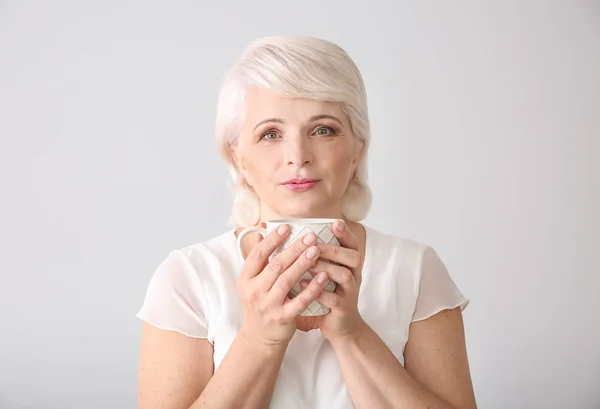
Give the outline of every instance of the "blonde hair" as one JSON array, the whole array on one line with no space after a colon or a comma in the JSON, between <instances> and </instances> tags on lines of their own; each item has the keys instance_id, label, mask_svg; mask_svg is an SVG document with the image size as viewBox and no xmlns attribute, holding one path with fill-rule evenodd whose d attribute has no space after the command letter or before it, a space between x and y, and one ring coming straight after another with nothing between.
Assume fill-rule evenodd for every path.
<instances>
[{"instance_id":1,"label":"blonde hair","mask_svg":"<svg viewBox=\"0 0 600 409\"><path fill-rule=\"evenodd\" d=\"M311 37L279 36L261 38L250 43L225 76L218 98L216 120L216 132L220 153L229 166L232 181L229 186L234 198L232 213L227 225L234 226L256 225L260 220L260 199L240 174L230 152L231 146L237 146L240 137L245 114L245 93L249 86L256 86L284 97L301 98L338 103L348 117L353 133L363 144L362 154L357 164L355 174L342 198L342 216L351 221L360 221L365 217L371 206L372 197L367 181L367 156L370 133L366 92L360 71L344 49L329 41Z\"/></svg>"}]
</instances>

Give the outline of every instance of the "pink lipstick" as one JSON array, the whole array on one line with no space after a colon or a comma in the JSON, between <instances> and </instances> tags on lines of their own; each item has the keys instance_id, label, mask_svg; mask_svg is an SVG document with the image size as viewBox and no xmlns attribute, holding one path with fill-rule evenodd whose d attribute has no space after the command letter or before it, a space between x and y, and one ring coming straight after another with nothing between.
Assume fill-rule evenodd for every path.
<instances>
[{"instance_id":1,"label":"pink lipstick","mask_svg":"<svg viewBox=\"0 0 600 409\"><path fill-rule=\"evenodd\" d=\"M301 192L309 190L315 187L319 181L315 179L301 178L295 178L284 182L281 184L289 190L296 192Z\"/></svg>"}]
</instances>

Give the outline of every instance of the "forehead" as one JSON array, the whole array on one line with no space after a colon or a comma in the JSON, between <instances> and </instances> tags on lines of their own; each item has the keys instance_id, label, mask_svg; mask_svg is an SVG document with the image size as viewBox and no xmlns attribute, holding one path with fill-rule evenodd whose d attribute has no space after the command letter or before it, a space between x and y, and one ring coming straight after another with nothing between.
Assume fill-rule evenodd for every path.
<instances>
[{"instance_id":1,"label":"forehead","mask_svg":"<svg viewBox=\"0 0 600 409\"><path fill-rule=\"evenodd\" d=\"M246 95L246 120L249 122L262 120L268 118L279 118L285 121L303 121L315 115L327 114L337 116L342 122L346 120L345 115L339 104L335 103L302 98L291 98L283 97L269 91L256 87L250 87Z\"/></svg>"}]
</instances>

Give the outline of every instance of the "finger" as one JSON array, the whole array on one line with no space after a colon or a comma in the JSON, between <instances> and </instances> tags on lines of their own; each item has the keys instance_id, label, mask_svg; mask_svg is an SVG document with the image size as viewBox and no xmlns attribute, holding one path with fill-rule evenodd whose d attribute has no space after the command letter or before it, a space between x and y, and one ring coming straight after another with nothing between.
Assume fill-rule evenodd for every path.
<instances>
[{"instance_id":1,"label":"finger","mask_svg":"<svg viewBox=\"0 0 600 409\"><path fill-rule=\"evenodd\" d=\"M343 304L344 299L338 294L331 292L323 291L317 299L317 301L329 308L333 311L339 309Z\"/></svg>"},{"instance_id":2,"label":"finger","mask_svg":"<svg viewBox=\"0 0 600 409\"><path fill-rule=\"evenodd\" d=\"M307 287L295 297L284 304L284 315L287 317L295 317L301 314L311 303L319 298L323 293L325 285L327 281L327 273L321 273L312 279Z\"/></svg>"},{"instance_id":3,"label":"finger","mask_svg":"<svg viewBox=\"0 0 600 409\"><path fill-rule=\"evenodd\" d=\"M324 291L333 292L337 289L337 283L330 279L325 283L324 290ZM309 279L302 279L299 283L300 286L302 290L304 289L310 284L311 280ZM314 273L313 273L312 277L316 276L318 274ZM343 296L344 294L342 293L338 293ZM339 288L343 291L341 287Z\"/></svg>"},{"instance_id":4,"label":"finger","mask_svg":"<svg viewBox=\"0 0 600 409\"><path fill-rule=\"evenodd\" d=\"M276 303L281 304L287 297L292 288L302 277L317 261L319 251L316 246L311 246L299 257L296 260L291 266L278 276L273 285L269 290L270 295Z\"/></svg>"},{"instance_id":5,"label":"finger","mask_svg":"<svg viewBox=\"0 0 600 409\"><path fill-rule=\"evenodd\" d=\"M325 261L319 260L309 271L316 274L322 271L326 272L331 280L335 282L340 286L346 291L350 291L356 284L356 279L353 273L350 269L343 266L336 265Z\"/></svg>"},{"instance_id":6,"label":"finger","mask_svg":"<svg viewBox=\"0 0 600 409\"><path fill-rule=\"evenodd\" d=\"M341 264L350 268L355 269L359 267L361 262L361 258L359 252L356 250L336 245L331 244L319 243L318 246L321 251L321 258L325 259Z\"/></svg>"},{"instance_id":7,"label":"finger","mask_svg":"<svg viewBox=\"0 0 600 409\"><path fill-rule=\"evenodd\" d=\"M317 242L317 237L312 233L310 233L294 241L293 243L273 257L260 275L260 279L262 282L261 286L265 291L269 291L273 286L278 277L292 265L306 250Z\"/></svg>"},{"instance_id":8,"label":"finger","mask_svg":"<svg viewBox=\"0 0 600 409\"><path fill-rule=\"evenodd\" d=\"M342 220L336 220L332 226L332 230L340 242L341 246L352 249L357 250L359 247L359 243L358 239Z\"/></svg>"},{"instance_id":9,"label":"finger","mask_svg":"<svg viewBox=\"0 0 600 409\"><path fill-rule=\"evenodd\" d=\"M246 279L251 279L258 275L264 268L267 265L269 256L274 252L276 248L283 244L287 238L290 232L289 226L285 225L281 225L270 233L256 245L252 248L248 255L240 273L240 276Z\"/></svg>"}]
</instances>

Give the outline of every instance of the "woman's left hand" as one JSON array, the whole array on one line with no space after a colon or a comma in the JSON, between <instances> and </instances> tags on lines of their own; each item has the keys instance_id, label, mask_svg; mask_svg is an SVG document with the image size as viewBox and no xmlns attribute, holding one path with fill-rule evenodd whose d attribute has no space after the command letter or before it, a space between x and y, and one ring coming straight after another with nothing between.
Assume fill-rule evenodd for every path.
<instances>
[{"instance_id":1,"label":"woman's left hand","mask_svg":"<svg viewBox=\"0 0 600 409\"><path fill-rule=\"evenodd\" d=\"M297 328L304 331L319 328L325 337L330 341L353 334L365 324L358 311L358 298L362 277L361 271L362 261L359 251L359 241L350 229L342 221L336 221L332 227L333 232L340 242L341 246L321 243L317 245L321 249L320 258L316 264L310 271L316 275L323 271L327 273L328 279L335 281L338 285L334 292L324 291L317 300L332 310L328 314L316 317L306 317L300 316L296 318ZM307 287L308 281L301 281L302 288ZM330 260L341 265L333 264L325 260Z\"/></svg>"}]
</instances>

